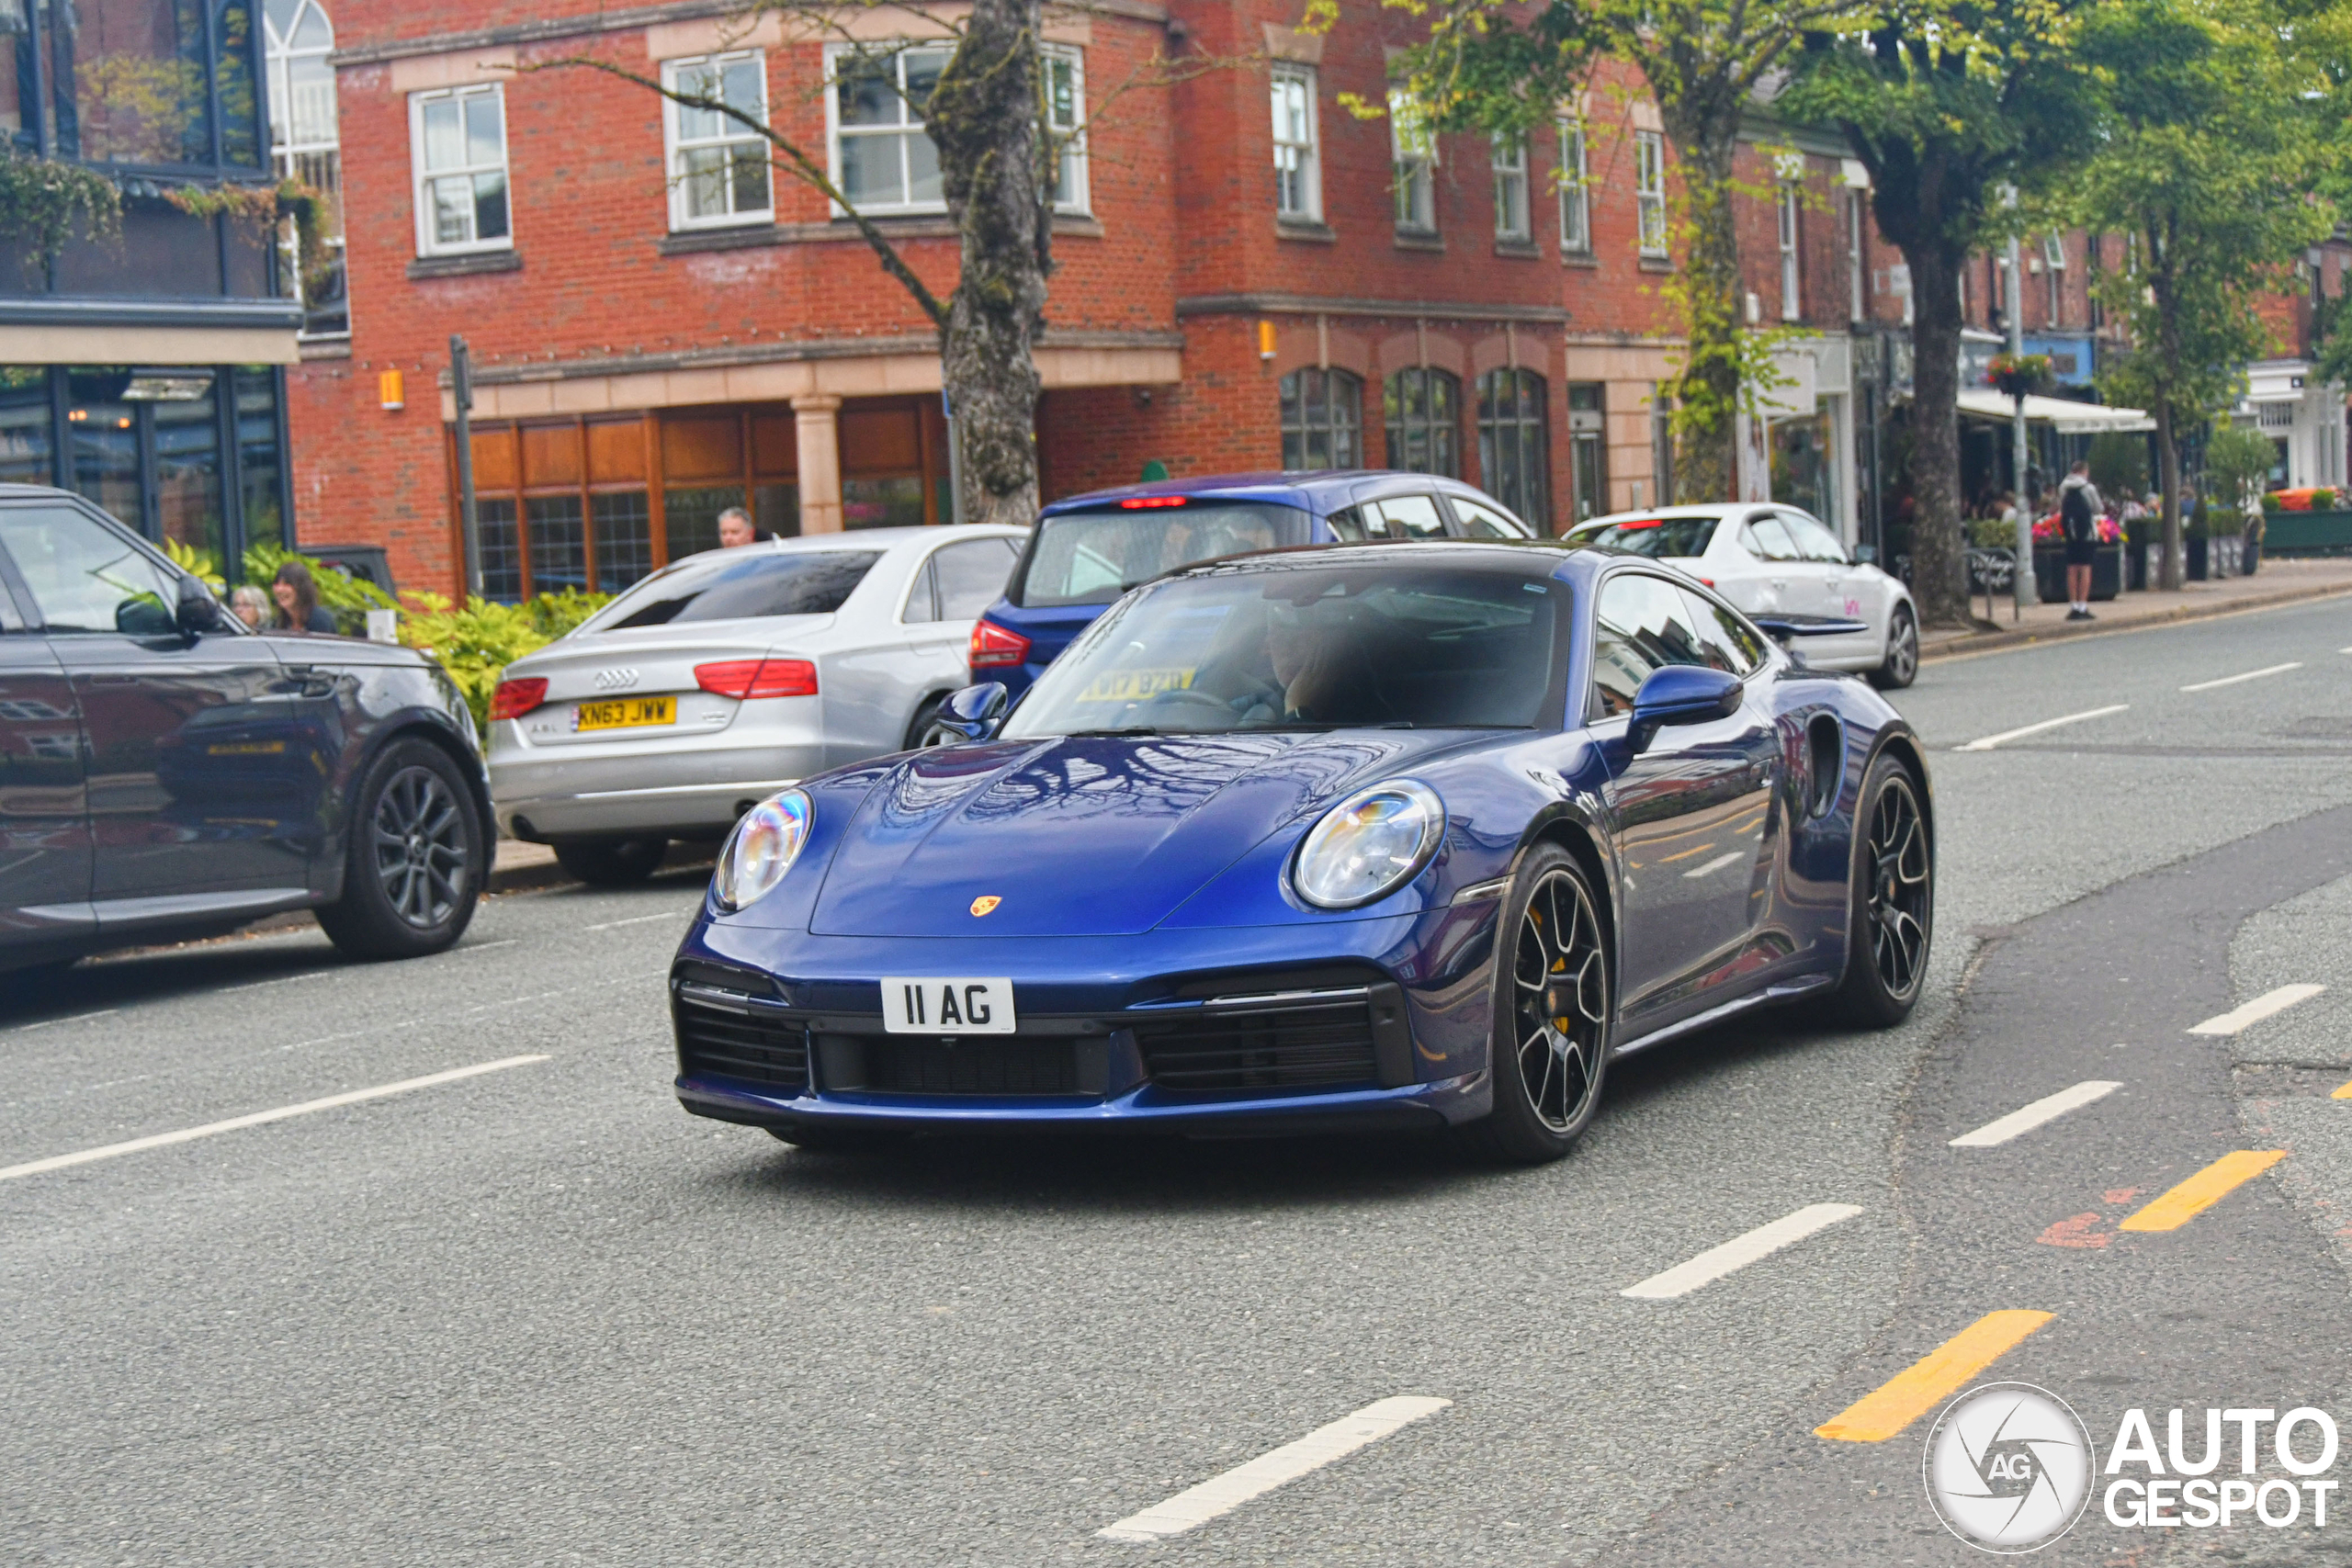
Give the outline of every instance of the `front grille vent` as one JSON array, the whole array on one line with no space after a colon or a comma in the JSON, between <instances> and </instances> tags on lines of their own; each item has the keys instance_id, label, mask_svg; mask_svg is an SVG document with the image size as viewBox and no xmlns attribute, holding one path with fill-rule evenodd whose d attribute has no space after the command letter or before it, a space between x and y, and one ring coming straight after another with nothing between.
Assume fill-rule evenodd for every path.
<instances>
[{"instance_id":1,"label":"front grille vent","mask_svg":"<svg viewBox=\"0 0 2352 1568\"><path fill-rule=\"evenodd\" d=\"M1373 1084L1381 1077L1370 999L1363 989L1292 998L1238 998L1136 1025L1135 1032L1151 1083L1163 1089L1216 1091Z\"/></svg>"},{"instance_id":2,"label":"front grille vent","mask_svg":"<svg viewBox=\"0 0 2352 1568\"><path fill-rule=\"evenodd\" d=\"M801 1090L808 1085L808 1035L804 1025L783 1012L780 1002L695 980L675 986L673 1012L682 1073L689 1077L715 1076L737 1079L773 1089Z\"/></svg>"},{"instance_id":3,"label":"front grille vent","mask_svg":"<svg viewBox=\"0 0 2352 1568\"><path fill-rule=\"evenodd\" d=\"M951 1044L922 1036L825 1033L819 1037L826 1088L874 1093L952 1097L1071 1096L1102 1093L1105 1043L1061 1037L965 1037Z\"/></svg>"}]
</instances>

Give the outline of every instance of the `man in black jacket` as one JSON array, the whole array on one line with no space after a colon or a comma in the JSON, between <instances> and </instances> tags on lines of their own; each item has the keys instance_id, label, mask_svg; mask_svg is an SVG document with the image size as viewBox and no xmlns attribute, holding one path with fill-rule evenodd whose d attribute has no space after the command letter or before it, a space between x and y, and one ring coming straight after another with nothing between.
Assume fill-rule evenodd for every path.
<instances>
[{"instance_id":1,"label":"man in black jacket","mask_svg":"<svg viewBox=\"0 0 2352 1568\"><path fill-rule=\"evenodd\" d=\"M2092 573L2098 542L2097 519L2103 506L2098 491L2087 477L2087 461L2076 460L2061 487L2060 519L2064 543L2064 558L2070 605L2068 621L2094 619L2089 608Z\"/></svg>"}]
</instances>

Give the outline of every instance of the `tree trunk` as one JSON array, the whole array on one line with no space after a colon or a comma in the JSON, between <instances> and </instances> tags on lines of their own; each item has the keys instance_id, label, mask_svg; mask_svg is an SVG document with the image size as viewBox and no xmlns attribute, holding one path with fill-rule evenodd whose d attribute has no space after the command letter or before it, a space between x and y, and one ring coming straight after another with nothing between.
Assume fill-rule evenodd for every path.
<instances>
[{"instance_id":1,"label":"tree trunk","mask_svg":"<svg viewBox=\"0 0 2352 1568\"><path fill-rule=\"evenodd\" d=\"M1913 279L1913 518L1910 542L1911 586L1923 626L1964 624L1968 618L1964 547L1961 525L1962 502L1957 402L1962 322L1956 279L1957 260L1934 238L1904 249ZM2018 570L2031 570L2030 559L2018 562ZM2020 475L2018 506L2026 506Z\"/></svg>"},{"instance_id":2,"label":"tree trunk","mask_svg":"<svg viewBox=\"0 0 2352 1568\"><path fill-rule=\"evenodd\" d=\"M1044 322L1046 276L1050 269L1050 218L1042 188L1037 62L1041 0L976 0L962 40L925 111L926 127L938 148L944 196L963 244L961 275L940 333L943 376L960 453L965 518L967 522L1031 525L1040 503L1034 428L1040 384L1032 349Z\"/></svg>"},{"instance_id":3,"label":"tree trunk","mask_svg":"<svg viewBox=\"0 0 2352 1568\"><path fill-rule=\"evenodd\" d=\"M1680 273L1668 291L1684 316L1687 346L1676 386L1675 502L1689 503L1735 500L1743 290L1731 187L1737 120L1733 115L1720 130L1700 116L1680 126L1668 122L1681 164L1687 244Z\"/></svg>"},{"instance_id":4,"label":"tree trunk","mask_svg":"<svg viewBox=\"0 0 2352 1568\"><path fill-rule=\"evenodd\" d=\"M2182 519L2179 507L2180 476L2179 454L2174 436L2172 412L2168 400L2159 400L2154 412L2159 449L2159 469L2163 510L2162 553L2158 581L2159 590L2177 592L2183 586L2182 552Z\"/></svg>"}]
</instances>

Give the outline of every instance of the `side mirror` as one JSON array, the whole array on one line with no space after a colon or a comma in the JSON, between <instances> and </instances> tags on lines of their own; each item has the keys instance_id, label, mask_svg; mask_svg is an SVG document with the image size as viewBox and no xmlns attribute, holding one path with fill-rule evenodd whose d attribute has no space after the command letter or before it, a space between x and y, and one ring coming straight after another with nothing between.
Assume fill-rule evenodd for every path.
<instances>
[{"instance_id":1,"label":"side mirror","mask_svg":"<svg viewBox=\"0 0 2352 1568\"><path fill-rule=\"evenodd\" d=\"M1742 679L1730 671L1698 666L1675 665L1659 668L1645 680L1635 694L1628 734L1637 750L1663 726L1697 723L1728 716L1738 710L1743 697Z\"/></svg>"},{"instance_id":2,"label":"side mirror","mask_svg":"<svg viewBox=\"0 0 2352 1568\"><path fill-rule=\"evenodd\" d=\"M1877 547L1871 545L1857 545L1852 551L1856 564L1871 565L1875 564L1878 558Z\"/></svg>"},{"instance_id":3,"label":"side mirror","mask_svg":"<svg viewBox=\"0 0 2352 1568\"><path fill-rule=\"evenodd\" d=\"M927 747L967 741L981 741L993 738L1011 705L1006 686L998 682L987 682L960 689L947 696L922 743Z\"/></svg>"},{"instance_id":4,"label":"side mirror","mask_svg":"<svg viewBox=\"0 0 2352 1568\"><path fill-rule=\"evenodd\" d=\"M202 583L192 578L182 578L180 581L175 616L176 626L181 634L192 638L222 630L225 612L219 601Z\"/></svg>"}]
</instances>

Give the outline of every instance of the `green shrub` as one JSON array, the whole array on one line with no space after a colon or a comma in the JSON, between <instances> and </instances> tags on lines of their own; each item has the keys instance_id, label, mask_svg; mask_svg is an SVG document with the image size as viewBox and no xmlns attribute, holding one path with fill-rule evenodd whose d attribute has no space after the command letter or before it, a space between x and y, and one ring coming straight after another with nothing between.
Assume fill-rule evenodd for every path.
<instances>
[{"instance_id":1,"label":"green shrub","mask_svg":"<svg viewBox=\"0 0 2352 1568\"><path fill-rule=\"evenodd\" d=\"M400 624L400 641L440 662L466 698L481 734L487 739L490 697L506 666L572 629L609 601L612 596L568 590L557 594L543 594L516 606L470 597L460 610L445 595L416 592L407 592Z\"/></svg>"},{"instance_id":2,"label":"green shrub","mask_svg":"<svg viewBox=\"0 0 2352 1568\"><path fill-rule=\"evenodd\" d=\"M2119 502L2126 497L2136 499L2144 497L2148 491L2147 444L2144 434L2108 432L2093 436L2086 452L2089 478L2104 498Z\"/></svg>"},{"instance_id":3,"label":"green shrub","mask_svg":"<svg viewBox=\"0 0 2352 1568\"><path fill-rule=\"evenodd\" d=\"M2261 495L2266 510L2275 506L2263 489L2277 457L2276 447L2271 438L2254 429L2224 424L2217 426L2208 438L2203 460L2211 502L2233 514L2244 513L2247 501Z\"/></svg>"}]
</instances>

